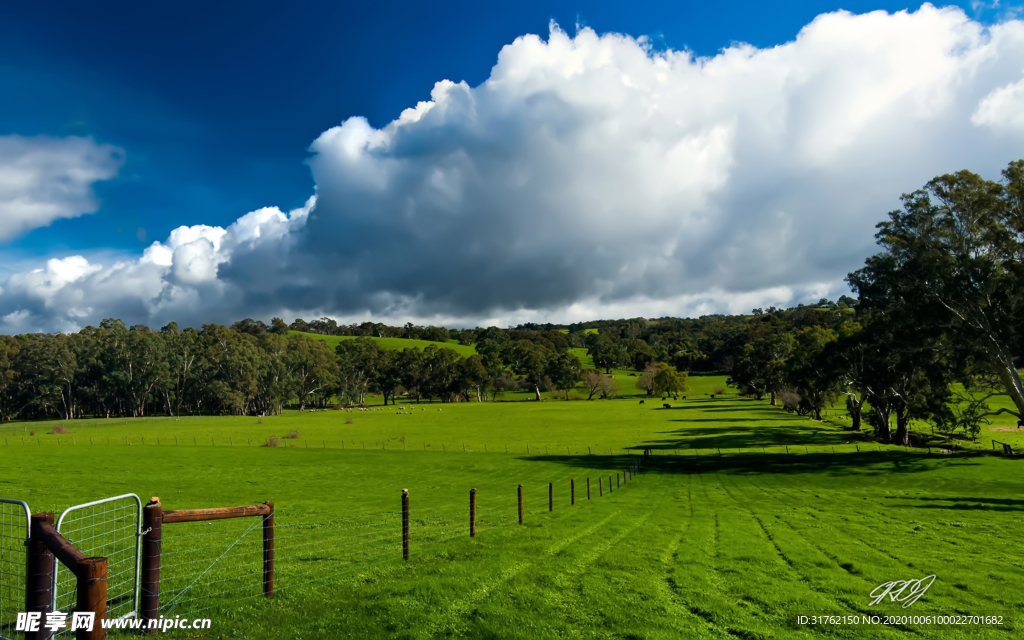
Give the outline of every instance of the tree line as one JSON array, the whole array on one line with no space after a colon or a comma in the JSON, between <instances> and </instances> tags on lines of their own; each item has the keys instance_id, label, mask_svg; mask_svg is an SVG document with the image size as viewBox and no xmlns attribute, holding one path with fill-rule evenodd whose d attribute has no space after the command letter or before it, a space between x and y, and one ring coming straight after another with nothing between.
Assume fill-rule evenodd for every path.
<instances>
[{"instance_id":1,"label":"tree line","mask_svg":"<svg viewBox=\"0 0 1024 640\"><path fill-rule=\"evenodd\" d=\"M56 417L67 420L88 417L137 417L149 415L265 415L279 413L288 405L323 408L335 403L364 404L368 393L382 394L385 403L395 402L400 393L420 401L489 401L512 389L530 389L539 399L541 390L571 390L581 381L585 372L578 358L569 352L567 337L558 331L506 331L495 328L476 331L478 353L465 358L442 344L399 350L384 348L379 342L364 336L342 341L333 351L322 339L248 319L227 326L216 324L181 328L173 322L157 331L143 325L128 326L114 318L75 333L0 335L0 419Z\"/></svg>"},{"instance_id":2,"label":"tree line","mask_svg":"<svg viewBox=\"0 0 1024 640\"><path fill-rule=\"evenodd\" d=\"M967 170L936 177L919 190L902 196L902 206L877 225L876 240L882 250L846 279L858 296L855 313L833 316L834 320L810 325L786 321L785 314L759 313L749 324L747 336L730 369L731 381L747 394L780 399L789 410L819 416L823 408L842 396L856 429L866 422L880 440L912 445L911 420L927 420L941 430L974 437L992 416L1007 412L1020 422L1024 411L1024 387L1016 367L1024 348L1021 331L1024 305L1024 161L1014 161L1002 173L1002 181L989 181ZM1005 393L1014 406L992 409L989 400Z\"/></svg>"},{"instance_id":3,"label":"tree line","mask_svg":"<svg viewBox=\"0 0 1024 640\"><path fill-rule=\"evenodd\" d=\"M613 370L634 370L637 388L649 395L677 395L687 390L687 373L725 373L740 393L782 404L787 410L820 418L824 408L844 399L855 429L869 427L880 440L911 444L910 421L927 420L944 430L972 436L996 413L1024 416L1024 389L1015 365L1024 350L1021 333L1024 282L1024 161L1015 161L1004 170L1001 181L989 181L967 171L937 177L917 191L903 195L902 206L876 227L880 251L846 279L856 296L785 309L756 309L750 314L675 318L606 320L564 325L530 323L508 328L455 329L374 323L340 325L330 319L263 322L247 318L229 326L209 324L197 329L169 324L158 331L112 319L74 333L0 336L0 418L228 414L263 415L282 411L287 405L325 407L335 403L361 405L372 392L393 403L400 394L419 401L494 401L510 390L527 390L539 401L544 390L566 397L581 385L588 399L615 397L620 391ZM389 350L372 338L400 337L435 342L424 349ZM995 394L1008 394L1014 407L991 410L989 402ZM331 348L308 333L353 337ZM475 345L475 354L462 358L449 344ZM572 349L585 349L596 368L587 370Z\"/></svg>"}]
</instances>

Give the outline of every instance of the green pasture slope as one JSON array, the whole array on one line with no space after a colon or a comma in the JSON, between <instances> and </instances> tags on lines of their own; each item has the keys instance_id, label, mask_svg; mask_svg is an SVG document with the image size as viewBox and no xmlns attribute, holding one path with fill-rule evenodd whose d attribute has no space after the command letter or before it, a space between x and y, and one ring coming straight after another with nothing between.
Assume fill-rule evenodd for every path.
<instances>
[{"instance_id":1,"label":"green pasture slope","mask_svg":"<svg viewBox=\"0 0 1024 640\"><path fill-rule=\"evenodd\" d=\"M409 348L423 349L430 345L449 348L465 357L476 353L475 347L462 345L453 339L443 343L430 341L399 338L380 338L371 336L370 338L379 343L381 347L389 349L402 350ZM333 349L343 340L354 340L358 336L332 336L295 331L291 331L290 334L304 335L313 338L322 340Z\"/></svg>"},{"instance_id":2,"label":"green pasture slope","mask_svg":"<svg viewBox=\"0 0 1024 640\"><path fill-rule=\"evenodd\" d=\"M0 496L23 499L39 512L128 491L161 498L166 509L276 502L278 592L272 602L259 597L259 528L244 520L164 526L163 587L165 614L212 617L215 629L200 636L179 632L168 637L279 638L898 638L1020 638L1024 560L1018 539L1024 512L1024 461L983 455L946 455L871 445L832 425L794 416L761 402L729 396L713 399L697 390L665 410L660 401L614 400L409 405L363 412L330 411L259 418L149 419L66 423L67 434L47 434L57 423L8 424L0 428ZM812 628L795 623L799 614L1002 614L1003 626L870 625ZM869 593L882 583L932 575L938 578L913 607L869 606ZM400 560L400 489L411 491L411 561ZM625 470L645 446L656 451L640 475L622 486ZM468 489L478 489L479 535L468 538ZM516 522L516 488L524 485L525 525ZM273 434L288 447L256 447ZM548 483L554 483L554 511L548 512ZM694 379L713 389L722 378ZM570 505L570 479L576 482L576 505Z\"/></svg>"}]
</instances>

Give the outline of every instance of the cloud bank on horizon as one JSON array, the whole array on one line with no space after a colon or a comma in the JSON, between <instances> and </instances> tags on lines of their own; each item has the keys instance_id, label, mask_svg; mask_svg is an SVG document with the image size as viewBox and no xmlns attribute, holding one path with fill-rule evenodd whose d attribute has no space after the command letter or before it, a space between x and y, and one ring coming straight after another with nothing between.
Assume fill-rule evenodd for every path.
<instances>
[{"instance_id":1,"label":"cloud bank on horizon","mask_svg":"<svg viewBox=\"0 0 1024 640\"><path fill-rule=\"evenodd\" d=\"M819 15L791 42L765 50L738 43L707 59L682 51L654 51L646 39L582 30L572 37L553 24L547 39L526 35L503 48L489 78L477 87L441 80L424 101L379 130L357 116L319 135L310 148L315 194L302 208L287 213L272 207L245 214L229 227L181 227L139 256L101 265L82 256L49 259L43 267L11 275L0 291L0 328L7 332L74 329L113 316L157 326L171 320L190 324L274 315L468 325L750 311L754 306L783 305L845 291L842 278L874 250L874 224L898 204L898 194L915 189L934 175L967 167L993 177L1008 161L1024 156L1024 22L1012 19L986 28L957 9L925 5L915 12ZM18 199L10 184L1 184L0 204ZM30 225L13 219L0 224L0 234Z\"/></svg>"}]
</instances>

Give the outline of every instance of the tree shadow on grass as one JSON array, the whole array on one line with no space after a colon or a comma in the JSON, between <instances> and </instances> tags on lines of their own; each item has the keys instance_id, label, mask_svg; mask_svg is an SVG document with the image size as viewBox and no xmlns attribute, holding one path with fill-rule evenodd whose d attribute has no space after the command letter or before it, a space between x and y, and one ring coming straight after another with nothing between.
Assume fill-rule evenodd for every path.
<instances>
[{"instance_id":1,"label":"tree shadow on grass","mask_svg":"<svg viewBox=\"0 0 1024 640\"><path fill-rule=\"evenodd\" d=\"M740 422L792 422L793 418L789 417L767 418L760 418L756 417L746 418L683 418L670 420L671 422L688 423L711 422L742 423Z\"/></svg>"},{"instance_id":2,"label":"tree shadow on grass","mask_svg":"<svg viewBox=\"0 0 1024 640\"><path fill-rule=\"evenodd\" d=\"M887 450L879 452L820 454L784 454L736 453L689 455L652 455L643 462L643 472L690 474L717 473L721 472L752 475L773 474L826 474L830 476L871 476L930 472L938 467L950 465L978 465L977 457L989 457L983 453L959 454L952 456L927 455L923 453ZM641 456L582 456L533 456L521 458L530 461L540 461L585 469L614 473L628 467Z\"/></svg>"},{"instance_id":3,"label":"tree shadow on grass","mask_svg":"<svg viewBox=\"0 0 1024 640\"><path fill-rule=\"evenodd\" d=\"M928 509L957 510L974 510L1016 512L1024 511L1024 499L996 498L968 497L937 497L883 496L884 499L894 501L902 501L901 507ZM952 504L936 504L940 502Z\"/></svg>"},{"instance_id":4,"label":"tree shadow on grass","mask_svg":"<svg viewBox=\"0 0 1024 640\"><path fill-rule=\"evenodd\" d=\"M863 441L846 432L816 429L809 425L782 425L748 426L735 425L730 427L692 427L664 433L666 437L645 442L632 448L641 450L646 448L666 450L701 449L745 449L784 446L796 446L817 447L859 443Z\"/></svg>"},{"instance_id":5,"label":"tree shadow on grass","mask_svg":"<svg viewBox=\"0 0 1024 640\"><path fill-rule=\"evenodd\" d=\"M756 412L760 413L780 415L780 411L776 409L765 407L756 407L752 408L740 407L712 407L708 408L702 408L702 410L715 413L726 412L735 412L752 413ZM790 417L793 417L790 413Z\"/></svg>"}]
</instances>

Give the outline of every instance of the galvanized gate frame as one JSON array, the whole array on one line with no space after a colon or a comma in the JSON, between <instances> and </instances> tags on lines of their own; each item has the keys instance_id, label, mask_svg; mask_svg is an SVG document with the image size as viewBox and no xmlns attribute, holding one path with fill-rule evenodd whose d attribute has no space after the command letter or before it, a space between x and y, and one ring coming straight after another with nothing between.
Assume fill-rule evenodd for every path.
<instances>
[{"instance_id":1,"label":"galvanized gate frame","mask_svg":"<svg viewBox=\"0 0 1024 640\"><path fill-rule=\"evenodd\" d=\"M27 547L29 543L31 531L31 511L28 505L24 501L0 498L0 503L19 505L24 509L26 521L26 527L24 544L26 548L25 559L25 573L26 579L28 574L28 558ZM2 627L0 627L0 640L11 640L9 637L2 634ZM20 590L23 594L26 585L22 584ZM24 605L24 601L19 609L23 611Z\"/></svg>"},{"instance_id":2,"label":"galvanized gate frame","mask_svg":"<svg viewBox=\"0 0 1024 640\"><path fill-rule=\"evenodd\" d=\"M142 501L135 493L130 493L81 504L66 508L60 515L56 523L56 530L61 533L61 525L66 516L72 512L115 501L130 498L135 500L137 506L136 513L135 541L133 595L133 602L132 611L119 618L127 618L137 617L139 609L140 583L140 560L142 536ZM59 563L55 563L51 610L56 610L58 593L57 594L58 573L62 568ZM71 544L76 544L73 539Z\"/></svg>"}]
</instances>

